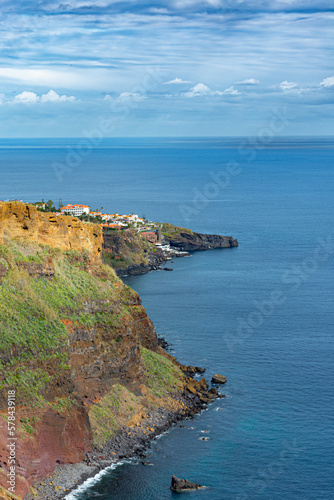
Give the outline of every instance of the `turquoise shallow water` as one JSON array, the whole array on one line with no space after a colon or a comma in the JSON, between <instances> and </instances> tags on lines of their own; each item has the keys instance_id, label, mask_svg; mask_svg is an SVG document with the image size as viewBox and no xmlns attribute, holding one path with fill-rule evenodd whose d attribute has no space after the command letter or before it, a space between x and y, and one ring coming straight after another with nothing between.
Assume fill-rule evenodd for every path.
<instances>
[{"instance_id":1,"label":"turquoise shallow water","mask_svg":"<svg viewBox=\"0 0 334 500\"><path fill-rule=\"evenodd\" d=\"M139 292L159 334L169 340L179 361L206 367L208 378L216 371L227 376L228 384L223 388L228 397L215 403L206 411L184 424L187 428L176 427L153 444L149 459L154 465L150 467L135 463L127 463L113 470L94 486L77 497L82 500L165 500L174 496L169 490L171 475L175 474L209 486L207 490L187 494L188 499L237 500L260 499L322 500L334 498L333 453L334 422L333 413L333 273L334 238L333 233L334 142L328 140L282 139L272 142L269 147L247 156L241 154L238 140L126 140L105 142L102 148L95 150L59 182L53 170L53 162L63 162L69 146L77 144L72 141L0 142L2 178L0 198L20 198L34 201L42 198L85 203L110 210L144 213L154 220L166 220L204 232L231 235L239 239L239 248L196 253L173 263L174 272L154 272L139 277L127 278L127 283ZM213 187L210 172L226 180L227 162L237 162L227 184ZM203 435L210 438L207 442L200 439Z\"/></svg>"}]
</instances>

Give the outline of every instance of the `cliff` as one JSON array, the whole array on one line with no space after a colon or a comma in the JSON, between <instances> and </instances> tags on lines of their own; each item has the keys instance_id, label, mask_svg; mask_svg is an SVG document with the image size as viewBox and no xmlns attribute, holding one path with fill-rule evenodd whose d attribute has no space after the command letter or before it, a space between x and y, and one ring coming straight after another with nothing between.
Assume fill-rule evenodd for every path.
<instances>
[{"instance_id":1,"label":"cliff","mask_svg":"<svg viewBox=\"0 0 334 500\"><path fill-rule=\"evenodd\" d=\"M184 251L195 251L212 249L217 248L223 248L238 247L238 241L230 236L212 235L193 232L192 230L172 225L173 224L164 223L162 229L162 233L166 242L170 244L174 248Z\"/></svg>"},{"instance_id":2,"label":"cliff","mask_svg":"<svg viewBox=\"0 0 334 500\"><path fill-rule=\"evenodd\" d=\"M86 250L94 257L98 258L101 254L103 241L102 230L99 225L82 223L76 218L69 216L57 216L52 213L47 213L39 212L34 205L29 205L17 202L2 202L0 205L0 244L4 243L7 239L14 239L24 241L31 241L36 243L58 248L64 250Z\"/></svg>"},{"instance_id":3,"label":"cliff","mask_svg":"<svg viewBox=\"0 0 334 500\"><path fill-rule=\"evenodd\" d=\"M135 275L147 273L151 270L156 270L166 259L163 252L153 244L148 241L139 233L135 230L131 229L126 231L104 231L103 256L104 262L111 266L116 272L118 276Z\"/></svg>"},{"instance_id":4,"label":"cliff","mask_svg":"<svg viewBox=\"0 0 334 500\"><path fill-rule=\"evenodd\" d=\"M134 275L143 274L153 270L159 269L161 265L172 257L177 255L178 251L188 252L202 250L207 250L215 248L229 248L238 246L238 241L231 236L211 235L197 233L185 228L175 226L164 222L162 229L163 243L169 243L172 248L176 250L174 253L165 251L148 242L141 234L134 230L122 231L104 231L103 255L104 261L114 269L119 276Z\"/></svg>"},{"instance_id":5,"label":"cliff","mask_svg":"<svg viewBox=\"0 0 334 500\"><path fill-rule=\"evenodd\" d=\"M80 223L71 217L56 218L51 214L38 213L29 204L0 204L0 360L0 498L9 498L7 476L9 470L8 439L8 391L15 391L16 405L15 421L16 453L16 473L15 498L63 499L64 491L50 481L51 494L43 492L43 479L60 464L73 464L87 459L91 451L103 453L106 461L98 463L99 467L108 465L111 457L124 455L124 447L134 448L120 440L121 435L130 440L139 432L142 443L166 424L166 420L156 422L152 417L164 411L169 415L186 415L194 405L209 402L206 385L191 387L191 400L184 399L190 382L184 373L185 369L159 347L155 329L145 310L137 293L120 281L111 267L103 264L101 258L101 233L98 227ZM32 488L33 484L42 480L37 489Z\"/></svg>"}]
</instances>

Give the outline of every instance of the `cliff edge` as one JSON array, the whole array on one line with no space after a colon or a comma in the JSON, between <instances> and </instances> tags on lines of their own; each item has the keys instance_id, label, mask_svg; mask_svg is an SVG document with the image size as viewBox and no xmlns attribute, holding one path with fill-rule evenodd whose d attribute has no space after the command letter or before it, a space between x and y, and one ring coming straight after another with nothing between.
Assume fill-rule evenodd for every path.
<instances>
[{"instance_id":1,"label":"cliff edge","mask_svg":"<svg viewBox=\"0 0 334 500\"><path fill-rule=\"evenodd\" d=\"M36 243L58 248L62 250L76 250L81 251L86 250L94 257L99 258L101 254L103 241L102 229L99 225L83 223L76 218L71 216L57 216L53 213L45 213L38 211L35 206L18 202L2 202L0 205L0 245L7 239L12 240L31 241Z\"/></svg>"}]
</instances>

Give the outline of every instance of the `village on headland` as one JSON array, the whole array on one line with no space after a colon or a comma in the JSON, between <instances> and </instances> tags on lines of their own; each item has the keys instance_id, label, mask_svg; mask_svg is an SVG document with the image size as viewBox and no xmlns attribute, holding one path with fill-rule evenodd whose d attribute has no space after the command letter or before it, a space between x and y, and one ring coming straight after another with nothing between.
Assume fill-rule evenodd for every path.
<instances>
[{"instance_id":1,"label":"village on headland","mask_svg":"<svg viewBox=\"0 0 334 500\"><path fill-rule=\"evenodd\" d=\"M57 208L52 200L44 201L44 200L33 203L26 203L35 205L38 210L44 212L53 212L56 216L69 215L73 216L84 222L95 223L101 225L104 231L107 230L113 231L118 230L122 231L132 229L138 232L151 243L161 245L161 225L155 222L146 219L145 214L141 217L134 213L123 215L116 213L111 214L103 212L103 208L92 210L90 206L82 204L69 204L63 205L61 198ZM0 201L23 202L23 200L1 200Z\"/></svg>"},{"instance_id":2,"label":"village on headland","mask_svg":"<svg viewBox=\"0 0 334 500\"><path fill-rule=\"evenodd\" d=\"M5 201L9 203L16 203L34 207L38 211L61 218L67 216L74 217L84 223L93 223L100 226L103 232L103 257L107 264L114 268L119 276L142 274L152 270L161 269L161 264L176 257L189 256L189 252L219 248L238 247L238 241L230 236L217 235L198 233L186 228L166 222L155 222L147 219L145 215L141 217L134 213L128 214L106 213L102 207L93 210L90 206L83 204L64 204L60 198L57 208L52 200L44 201L38 201L33 203L15 199ZM173 270L165 267L164 270Z\"/></svg>"}]
</instances>

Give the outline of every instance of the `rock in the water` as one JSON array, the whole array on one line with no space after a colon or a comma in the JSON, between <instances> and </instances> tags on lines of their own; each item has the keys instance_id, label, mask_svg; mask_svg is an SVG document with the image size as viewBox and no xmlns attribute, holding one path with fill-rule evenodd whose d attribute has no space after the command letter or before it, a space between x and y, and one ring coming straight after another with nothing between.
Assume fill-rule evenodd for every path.
<instances>
[{"instance_id":1,"label":"rock in the water","mask_svg":"<svg viewBox=\"0 0 334 500\"><path fill-rule=\"evenodd\" d=\"M195 367L195 371L198 373L203 373L207 370L206 369L199 367Z\"/></svg>"},{"instance_id":2,"label":"rock in the water","mask_svg":"<svg viewBox=\"0 0 334 500\"><path fill-rule=\"evenodd\" d=\"M166 271L173 271L173 269L172 268L164 267L163 270Z\"/></svg>"},{"instance_id":3,"label":"rock in the water","mask_svg":"<svg viewBox=\"0 0 334 500\"><path fill-rule=\"evenodd\" d=\"M227 378L225 376L217 374L215 374L212 378L211 383L214 384L225 384L227 382Z\"/></svg>"},{"instance_id":4,"label":"rock in the water","mask_svg":"<svg viewBox=\"0 0 334 500\"><path fill-rule=\"evenodd\" d=\"M204 488L204 487L196 483L191 482L186 479L180 479L173 475L170 489L173 491L180 493L180 492L187 491L195 490Z\"/></svg>"}]
</instances>

